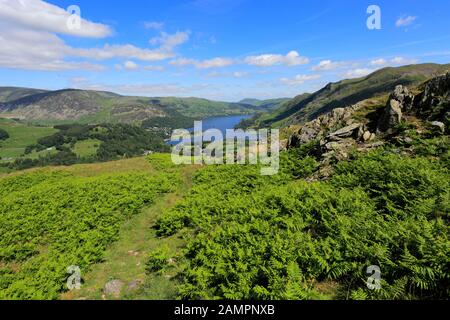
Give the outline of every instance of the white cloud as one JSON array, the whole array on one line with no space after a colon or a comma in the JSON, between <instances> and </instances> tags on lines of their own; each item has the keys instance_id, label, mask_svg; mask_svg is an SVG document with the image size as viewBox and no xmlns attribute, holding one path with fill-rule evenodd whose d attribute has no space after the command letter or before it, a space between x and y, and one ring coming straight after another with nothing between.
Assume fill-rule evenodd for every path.
<instances>
[{"instance_id":1,"label":"white cloud","mask_svg":"<svg viewBox=\"0 0 450 320\"><path fill-rule=\"evenodd\" d=\"M405 27L410 25L418 18L415 16L403 16L405 17L400 17L396 22L396 27Z\"/></svg>"},{"instance_id":2,"label":"white cloud","mask_svg":"<svg viewBox=\"0 0 450 320\"><path fill-rule=\"evenodd\" d=\"M276 65L280 65L295 66L309 63L309 59L305 57L300 56L298 52L294 51L290 51L287 55L283 56L278 54L266 54L255 56L249 56L244 59L245 63L252 65L263 67L267 67Z\"/></svg>"},{"instance_id":3,"label":"white cloud","mask_svg":"<svg viewBox=\"0 0 450 320\"><path fill-rule=\"evenodd\" d=\"M320 63L312 68L312 70L317 71L327 71L336 69L345 65L345 63L343 62L334 62L331 60L322 60L324 61L320 61Z\"/></svg>"},{"instance_id":4,"label":"white cloud","mask_svg":"<svg viewBox=\"0 0 450 320\"><path fill-rule=\"evenodd\" d=\"M311 74L313 75L297 75L293 78L281 78L280 80L283 84L290 85L299 85L304 83L307 81L315 80L320 78L322 76L315 74Z\"/></svg>"},{"instance_id":5,"label":"white cloud","mask_svg":"<svg viewBox=\"0 0 450 320\"><path fill-rule=\"evenodd\" d=\"M137 70L139 67L136 63L130 60L124 63L124 66L125 70L129 70L129 71L133 70Z\"/></svg>"},{"instance_id":6,"label":"white cloud","mask_svg":"<svg viewBox=\"0 0 450 320\"><path fill-rule=\"evenodd\" d=\"M355 69L349 70L345 73L345 77L350 78L356 78L365 76L375 71L374 69L364 68L359 68Z\"/></svg>"},{"instance_id":7,"label":"white cloud","mask_svg":"<svg viewBox=\"0 0 450 320\"><path fill-rule=\"evenodd\" d=\"M144 28L148 29L159 30L163 28L164 27L164 23L162 22L151 21L147 21L143 23L144 27Z\"/></svg>"},{"instance_id":8,"label":"white cloud","mask_svg":"<svg viewBox=\"0 0 450 320\"><path fill-rule=\"evenodd\" d=\"M387 64L389 62L383 58L379 58L379 59L372 60L370 63L370 65L375 66L382 66Z\"/></svg>"},{"instance_id":9,"label":"white cloud","mask_svg":"<svg viewBox=\"0 0 450 320\"><path fill-rule=\"evenodd\" d=\"M213 68L219 68L231 65L235 62L231 59L227 58L217 57L218 58L214 58L206 60L196 62L195 65L198 68L204 69Z\"/></svg>"},{"instance_id":10,"label":"white cloud","mask_svg":"<svg viewBox=\"0 0 450 320\"><path fill-rule=\"evenodd\" d=\"M91 22L85 19L81 19L81 28L68 28L67 22L71 15L64 9L40 0L0 0L0 21L7 23L13 23L18 26L36 31L49 32L81 37L98 38L102 38L111 35L112 31L108 26L101 24Z\"/></svg>"},{"instance_id":11,"label":"white cloud","mask_svg":"<svg viewBox=\"0 0 450 320\"><path fill-rule=\"evenodd\" d=\"M207 74L206 77L211 78L231 77L236 78L243 78L248 76L250 74L247 72L238 71L234 72L220 72L214 71Z\"/></svg>"},{"instance_id":12,"label":"white cloud","mask_svg":"<svg viewBox=\"0 0 450 320\"><path fill-rule=\"evenodd\" d=\"M370 63L371 66L375 66L379 67L384 66L397 66L401 65L414 64L418 62L418 60L416 59L407 58L399 56L389 59L381 58L373 60Z\"/></svg>"},{"instance_id":13,"label":"white cloud","mask_svg":"<svg viewBox=\"0 0 450 320\"><path fill-rule=\"evenodd\" d=\"M187 41L189 37L189 32L178 32L174 34L161 33L159 40L155 40L160 47L154 48L142 48L129 44L116 44L112 45L106 44L102 47L88 48L75 48L66 44L57 34L80 37L99 38L112 34L110 28L106 25L95 23L82 19L80 29L69 29L66 24L69 14L63 9L39 0L0 0L0 67L33 70L58 71L82 69L94 71L99 71L106 68L102 65L89 62L89 60L103 60L117 58L128 60L157 61L175 57L174 49L179 45ZM80 61L79 57L88 60Z\"/></svg>"},{"instance_id":14,"label":"white cloud","mask_svg":"<svg viewBox=\"0 0 450 320\"><path fill-rule=\"evenodd\" d=\"M187 58L181 58L174 60L171 61L170 64L176 66L185 66L192 65L200 69L219 68L229 66L235 63L236 62L232 59L220 57L204 60L189 59Z\"/></svg>"},{"instance_id":15,"label":"white cloud","mask_svg":"<svg viewBox=\"0 0 450 320\"><path fill-rule=\"evenodd\" d=\"M401 57L396 57L392 59L391 58L390 62L395 65L401 65L414 64L418 62L418 60L417 59L413 59Z\"/></svg>"},{"instance_id":16,"label":"white cloud","mask_svg":"<svg viewBox=\"0 0 450 320\"><path fill-rule=\"evenodd\" d=\"M160 36L150 39L150 44L155 45L160 45L160 49L158 50L165 52L170 52L176 47L188 41L190 35L190 31L185 31L181 32L179 31L174 34L169 34L165 32L160 32Z\"/></svg>"},{"instance_id":17,"label":"white cloud","mask_svg":"<svg viewBox=\"0 0 450 320\"><path fill-rule=\"evenodd\" d=\"M122 45L110 45L106 44L101 48L91 48L85 49L71 48L67 51L67 55L94 59L97 60L103 60L115 58L127 58L140 60L147 61L154 61L163 60L174 57L176 55L172 52L158 49L146 49L140 48L130 44Z\"/></svg>"},{"instance_id":18,"label":"white cloud","mask_svg":"<svg viewBox=\"0 0 450 320\"><path fill-rule=\"evenodd\" d=\"M189 86L185 86L174 83L166 83L144 84L139 83L135 84L115 84L115 85L100 83L93 83L84 78L72 78L70 85L75 88L88 90L107 91L127 95L138 95L154 97L155 96L191 96L197 92L201 92L210 86L206 84L194 84Z\"/></svg>"},{"instance_id":19,"label":"white cloud","mask_svg":"<svg viewBox=\"0 0 450 320\"><path fill-rule=\"evenodd\" d=\"M161 72L165 70L166 69L162 66L146 65L148 66L144 66L144 70L151 71L159 71Z\"/></svg>"}]
</instances>

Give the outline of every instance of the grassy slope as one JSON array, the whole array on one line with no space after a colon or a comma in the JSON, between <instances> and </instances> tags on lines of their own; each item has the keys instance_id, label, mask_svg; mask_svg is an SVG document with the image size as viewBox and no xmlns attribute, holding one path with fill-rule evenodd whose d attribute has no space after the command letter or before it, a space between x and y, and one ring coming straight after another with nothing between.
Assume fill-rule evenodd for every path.
<instances>
[{"instance_id":1,"label":"grassy slope","mask_svg":"<svg viewBox=\"0 0 450 320\"><path fill-rule=\"evenodd\" d=\"M174 298L176 290L174 281L164 276L147 276L144 270L148 252L156 248L166 245L174 251L178 251L185 243L179 235L163 239L156 237L153 226L162 213L174 206L190 189L193 172L197 170L197 166L186 166L181 168L182 183L172 192L157 199L154 204L141 210L140 212L124 222L120 230L119 240L111 245L107 250L104 257L104 262L93 266L92 270L82 277L84 282L81 291L68 292L61 295L61 299L100 299L104 298L102 291L105 284L111 279L120 279L126 283L137 281L143 284L139 291L133 292L123 291L123 298L154 299L165 299ZM65 167L59 167L35 168L9 174L0 174L0 179L7 177L20 176L37 172L63 172L80 177L95 177L111 173L120 174L131 172L140 172L154 175L165 168L155 168L146 157L128 159L103 163L82 164Z\"/></svg>"},{"instance_id":2,"label":"grassy slope","mask_svg":"<svg viewBox=\"0 0 450 320\"><path fill-rule=\"evenodd\" d=\"M90 272L83 276L84 283L80 291L72 291L61 295L61 299L109 299L103 293L103 289L108 280L119 279L125 283L125 287L122 292L122 298L127 299L174 299L176 294L175 281L169 277L158 275L146 275L145 266L148 252L166 245L172 251L179 251L186 243L179 235L160 239L153 228L157 220L166 211L173 207L187 193L192 183L192 174L198 168L194 166L187 166L182 168L182 184L173 192L157 200L153 206L144 209L123 225L120 231L120 238L106 251L104 262L94 266ZM133 281L141 284L140 288L136 291L127 290L127 285Z\"/></svg>"}]
</instances>

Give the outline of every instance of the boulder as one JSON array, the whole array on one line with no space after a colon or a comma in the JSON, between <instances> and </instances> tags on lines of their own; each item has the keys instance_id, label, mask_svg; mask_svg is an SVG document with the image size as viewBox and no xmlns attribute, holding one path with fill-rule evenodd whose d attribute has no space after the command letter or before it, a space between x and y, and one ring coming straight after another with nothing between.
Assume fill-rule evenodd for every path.
<instances>
[{"instance_id":1,"label":"boulder","mask_svg":"<svg viewBox=\"0 0 450 320\"><path fill-rule=\"evenodd\" d=\"M362 140L365 142L370 140L372 136L372 133L369 131L365 131L362 137Z\"/></svg>"},{"instance_id":2,"label":"boulder","mask_svg":"<svg viewBox=\"0 0 450 320\"><path fill-rule=\"evenodd\" d=\"M328 134L327 138L332 139L337 137L338 138L344 138L353 136L357 129L359 132L359 130L362 125L359 123L355 123L340 129L332 133Z\"/></svg>"},{"instance_id":3,"label":"boulder","mask_svg":"<svg viewBox=\"0 0 450 320\"><path fill-rule=\"evenodd\" d=\"M383 113L378 122L377 129L377 133L385 133L389 134L393 132L396 126L401 122L403 114L402 109L410 109L413 102L414 96L410 94L407 88L400 85L395 88L394 92L390 95L388 103Z\"/></svg>"}]
</instances>

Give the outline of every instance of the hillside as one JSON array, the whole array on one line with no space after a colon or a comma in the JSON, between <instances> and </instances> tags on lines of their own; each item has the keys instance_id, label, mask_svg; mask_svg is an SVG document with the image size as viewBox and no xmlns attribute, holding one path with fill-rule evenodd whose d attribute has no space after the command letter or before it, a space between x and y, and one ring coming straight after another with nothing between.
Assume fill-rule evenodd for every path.
<instances>
[{"instance_id":1,"label":"hillside","mask_svg":"<svg viewBox=\"0 0 450 320\"><path fill-rule=\"evenodd\" d=\"M107 122L112 123L120 122L125 123L141 122L148 119L159 118L167 118L172 120L186 120L199 119L213 116L237 114L250 114L262 109L269 108L269 106L257 106L241 103L230 103L197 98L151 97L141 97L123 96L108 92L68 89L52 91L7 87L9 88L0 88L0 116L14 116L38 124L58 124L78 122L86 124Z\"/></svg>"},{"instance_id":2,"label":"hillside","mask_svg":"<svg viewBox=\"0 0 450 320\"><path fill-rule=\"evenodd\" d=\"M0 103L4 103L9 102L23 98L31 95L48 92L47 91L47 90L34 89L28 88L6 87L0 87Z\"/></svg>"},{"instance_id":3,"label":"hillside","mask_svg":"<svg viewBox=\"0 0 450 320\"><path fill-rule=\"evenodd\" d=\"M0 176L0 233L0 299L243 299L247 300L364 299L414 300L448 299L450 241L448 232L450 177L449 111L450 73L430 80L413 91L402 85L373 105L370 98L348 107L335 109L306 124L304 128L315 130L308 141L293 138L281 155L278 175L262 176L257 165L174 166L168 154L103 163L36 169ZM80 266L82 282L80 290L68 290L65 285L70 276L66 268L71 265ZM379 290L368 289L366 269L374 265L379 266L383 276Z\"/></svg>"},{"instance_id":4,"label":"hillside","mask_svg":"<svg viewBox=\"0 0 450 320\"><path fill-rule=\"evenodd\" d=\"M271 126L286 126L294 124L301 124L314 119L320 115L330 111L335 108L339 107L343 107L354 104L362 100L382 95L392 90L398 85L415 86L434 76L445 73L450 70L450 64L443 65L435 64L419 64L400 67L390 67L381 69L365 77L355 79L345 80L334 83L330 83L320 90L312 94L302 94L283 104L278 108L267 114L260 115L253 119L251 125L255 125L260 127Z\"/></svg>"},{"instance_id":5,"label":"hillside","mask_svg":"<svg viewBox=\"0 0 450 320\"><path fill-rule=\"evenodd\" d=\"M260 109L265 111L273 109L290 100L290 98L285 98L269 99L263 100L248 98L247 98L240 101L239 102L239 103L251 105L257 107L261 108Z\"/></svg>"}]
</instances>

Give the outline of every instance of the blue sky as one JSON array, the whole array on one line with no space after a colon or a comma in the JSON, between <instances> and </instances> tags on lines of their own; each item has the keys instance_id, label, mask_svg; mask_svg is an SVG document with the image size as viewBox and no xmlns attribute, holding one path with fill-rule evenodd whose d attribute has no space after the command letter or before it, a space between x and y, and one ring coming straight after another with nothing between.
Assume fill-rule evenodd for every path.
<instances>
[{"instance_id":1,"label":"blue sky","mask_svg":"<svg viewBox=\"0 0 450 320\"><path fill-rule=\"evenodd\" d=\"M129 95L160 96L195 96L228 101L237 101L245 97L260 98L291 97L301 93L315 91L329 82L364 75L383 67L427 62L450 63L450 2L438 0L366 1L362 0L332 1L199 0L185 1L166 0L162 1L54 0L0 0L0 86L22 86L52 89L73 88L107 90ZM369 5L377 5L381 11L381 30L368 30L366 22L370 15L366 12ZM69 28L66 21L72 17L65 10L73 4L81 9L81 21L79 27Z\"/></svg>"}]
</instances>

